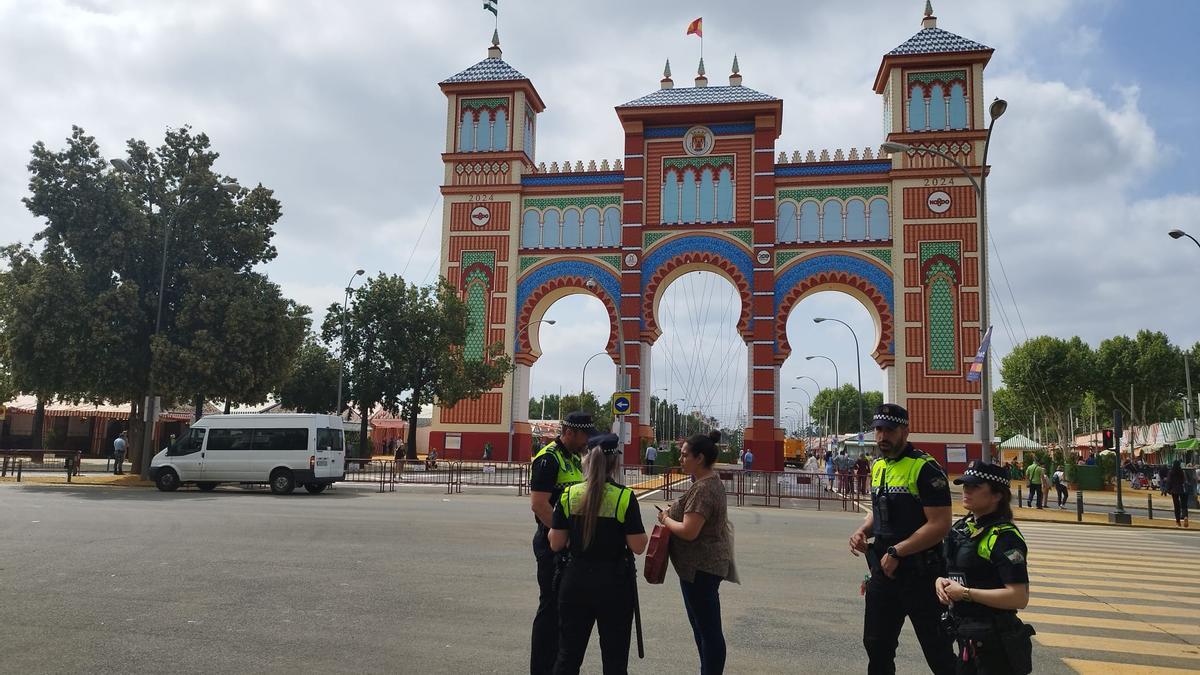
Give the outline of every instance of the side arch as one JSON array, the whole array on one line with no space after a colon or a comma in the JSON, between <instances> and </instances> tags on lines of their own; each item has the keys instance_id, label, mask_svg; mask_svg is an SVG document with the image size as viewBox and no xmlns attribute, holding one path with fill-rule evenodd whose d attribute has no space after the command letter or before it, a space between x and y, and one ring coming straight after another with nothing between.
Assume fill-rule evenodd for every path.
<instances>
[{"instance_id":1,"label":"side arch","mask_svg":"<svg viewBox=\"0 0 1200 675\"><path fill-rule=\"evenodd\" d=\"M726 278L738 292L741 302L737 331L750 340L752 327L753 261L745 249L728 239L711 236L683 236L669 239L649 252L642 262L642 337L652 345L661 335L661 329L656 320L661 293L673 280L691 271L712 271Z\"/></svg>"},{"instance_id":2,"label":"side arch","mask_svg":"<svg viewBox=\"0 0 1200 675\"><path fill-rule=\"evenodd\" d=\"M787 267L776 277L775 308L776 361L780 363L790 355L791 347L787 340L786 325L790 312L802 299L814 293L829 290L841 291L859 300L872 316L876 327L876 342L871 355L882 368L895 364L894 344L895 326L894 289L892 272L866 257L840 252L806 257Z\"/></svg>"},{"instance_id":3,"label":"side arch","mask_svg":"<svg viewBox=\"0 0 1200 675\"><path fill-rule=\"evenodd\" d=\"M516 328L519 332L514 345L514 361L521 365L532 366L541 355L539 340L541 321L553 302L566 296L581 293L595 296L603 303L609 315L610 329L606 350L615 359L619 358L617 347L617 308L615 303L620 294L618 279L611 269L591 261L580 259L566 259L535 267L518 281ZM601 288L595 291L587 287L588 278L595 279ZM520 329L528 325L527 331Z\"/></svg>"}]
</instances>

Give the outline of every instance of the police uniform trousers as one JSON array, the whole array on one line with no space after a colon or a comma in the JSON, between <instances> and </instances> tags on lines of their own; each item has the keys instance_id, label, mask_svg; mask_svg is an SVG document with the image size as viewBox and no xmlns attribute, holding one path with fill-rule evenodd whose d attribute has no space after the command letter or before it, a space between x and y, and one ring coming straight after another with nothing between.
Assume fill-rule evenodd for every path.
<instances>
[{"instance_id":1,"label":"police uniform trousers","mask_svg":"<svg viewBox=\"0 0 1200 675\"><path fill-rule=\"evenodd\" d=\"M538 607L533 621L531 647L530 669L531 675L548 675L553 672L553 668L558 649L559 621L557 596L554 589L554 582L559 556L543 544L545 550L540 550L535 539L535 554L537 565L537 579L539 587Z\"/></svg>"},{"instance_id":2,"label":"police uniform trousers","mask_svg":"<svg viewBox=\"0 0 1200 675\"><path fill-rule=\"evenodd\" d=\"M906 615L911 621L929 668L934 675L950 675L956 671L953 641L940 630L940 618L944 608L937 599L933 584L943 570L934 564L922 569L914 559L901 560L895 579L889 579L881 570L876 572L868 583L866 592L863 643L869 658L868 675L891 675L895 673L895 654Z\"/></svg>"},{"instance_id":3,"label":"police uniform trousers","mask_svg":"<svg viewBox=\"0 0 1200 675\"><path fill-rule=\"evenodd\" d=\"M633 615L632 583L635 583L627 561L600 562L574 559L564 570L560 580L558 612L560 623L559 651L554 669L555 675L574 675L579 673L594 625L598 628L604 675L627 674Z\"/></svg>"}]
</instances>

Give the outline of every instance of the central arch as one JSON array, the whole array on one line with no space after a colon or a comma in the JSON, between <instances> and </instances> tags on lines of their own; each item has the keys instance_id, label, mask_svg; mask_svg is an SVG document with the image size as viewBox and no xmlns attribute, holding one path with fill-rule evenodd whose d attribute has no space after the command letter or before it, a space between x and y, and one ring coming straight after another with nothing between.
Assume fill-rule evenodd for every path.
<instances>
[{"instance_id":1,"label":"central arch","mask_svg":"<svg viewBox=\"0 0 1200 675\"><path fill-rule=\"evenodd\" d=\"M749 339L753 326L752 305L753 281L753 263L747 250L727 238L710 235L684 235L670 238L647 253L642 262L642 338L650 344L655 343L662 333L658 320L662 292L676 279L689 272L706 271L715 273L729 281L737 292L740 300L740 309L737 327L743 337Z\"/></svg>"}]
</instances>

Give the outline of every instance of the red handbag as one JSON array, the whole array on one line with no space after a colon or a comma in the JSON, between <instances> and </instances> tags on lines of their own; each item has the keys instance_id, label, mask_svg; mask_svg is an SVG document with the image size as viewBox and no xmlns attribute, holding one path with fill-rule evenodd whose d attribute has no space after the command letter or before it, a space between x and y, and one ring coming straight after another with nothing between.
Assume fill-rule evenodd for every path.
<instances>
[{"instance_id":1,"label":"red handbag","mask_svg":"<svg viewBox=\"0 0 1200 675\"><path fill-rule=\"evenodd\" d=\"M665 578L669 557L670 531L661 524L656 524L649 539L644 567L644 577L649 584L662 584Z\"/></svg>"}]
</instances>

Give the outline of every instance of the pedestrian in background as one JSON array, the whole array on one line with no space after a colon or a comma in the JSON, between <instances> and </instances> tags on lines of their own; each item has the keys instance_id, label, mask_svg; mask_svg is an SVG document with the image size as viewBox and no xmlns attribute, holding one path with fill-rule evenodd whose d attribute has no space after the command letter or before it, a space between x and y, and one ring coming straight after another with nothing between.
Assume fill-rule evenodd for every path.
<instances>
[{"instance_id":1,"label":"pedestrian in background","mask_svg":"<svg viewBox=\"0 0 1200 675\"><path fill-rule=\"evenodd\" d=\"M1188 518L1188 503L1187 484L1182 465L1180 460L1175 460L1168 471L1167 478L1163 481L1164 487L1171 495L1174 508L1174 515L1177 526L1189 527Z\"/></svg>"},{"instance_id":2,"label":"pedestrian in background","mask_svg":"<svg viewBox=\"0 0 1200 675\"><path fill-rule=\"evenodd\" d=\"M1035 458L1031 461L1030 465L1026 470L1026 476L1028 483L1028 494L1026 500L1026 508L1028 508L1034 503L1036 497L1036 509L1043 509L1045 496L1042 489L1042 484L1045 477L1045 472Z\"/></svg>"},{"instance_id":3,"label":"pedestrian in background","mask_svg":"<svg viewBox=\"0 0 1200 675\"><path fill-rule=\"evenodd\" d=\"M751 472L754 460L754 456L751 449L747 448L743 455L743 470Z\"/></svg>"},{"instance_id":4,"label":"pedestrian in background","mask_svg":"<svg viewBox=\"0 0 1200 675\"><path fill-rule=\"evenodd\" d=\"M632 556L644 553L648 542L636 497L631 490L615 481L620 453L618 435L609 433L590 437L587 442L589 449L582 462L584 482L569 486L562 494L554 510L549 537L550 548L556 552L567 552L569 558L558 580L559 645L554 670L555 675L579 674L594 624L598 630L604 673L623 673L627 671L631 631L636 599L636 572Z\"/></svg>"},{"instance_id":5,"label":"pedestrian in background","mask_svg":"<svg viewBox=\"0 0 1200 675\"><path fill-rule=\"evenodd\" d=\"M720 439L720 431L714 430L707 435L694 435L685 442L680 453L681 472L692 477L692 485L682 497L671 504L668 510L659 513L658 520L672 533L668 556L679 578L684 604L700 659L700 674L705 675L718 675L723 672L726 659L726 645L722 629L719 590L721 581L739 582L734 562L733 533L727 518L727 498L723 485L712 468L717 458L717 443Z\"/></svg>"},{"instance_id":6,"label":"pedestrian in background","mask_svg":"<svg viewBox=\"0 0 1200 675\"><path fill-rule=\"evenodd\" d=\"M113 443L114 471L114 475L123 475L123 464L127 448L127 431L122 431Z\"/></svg>"},{"instance_id":7,"label":"pedestrian in background","mask_svg":"<svg viewBox=\"0 0 1200 675\"><path fill-rule=\"evenodd\" d=\"M1051 483L1056 490L1057 496L1057 502L1060 509L1064 509L1068 499L1069 493L1066 482L1065 472L1063 466L1058 466L1051 479Z\"/></svg>"},{"instance_id":8,"label":"pedestrian in background","mask_svg":"<svg viewBox=\"0 0 1200 675\"><path fill-rule=\"evenodd\" d=\"M651 475L655 475L655 464L657 456L657 450L652 443L647 448L645 454L645 461L647 465L647 473Z\"/></svg>"}]
</instances>

